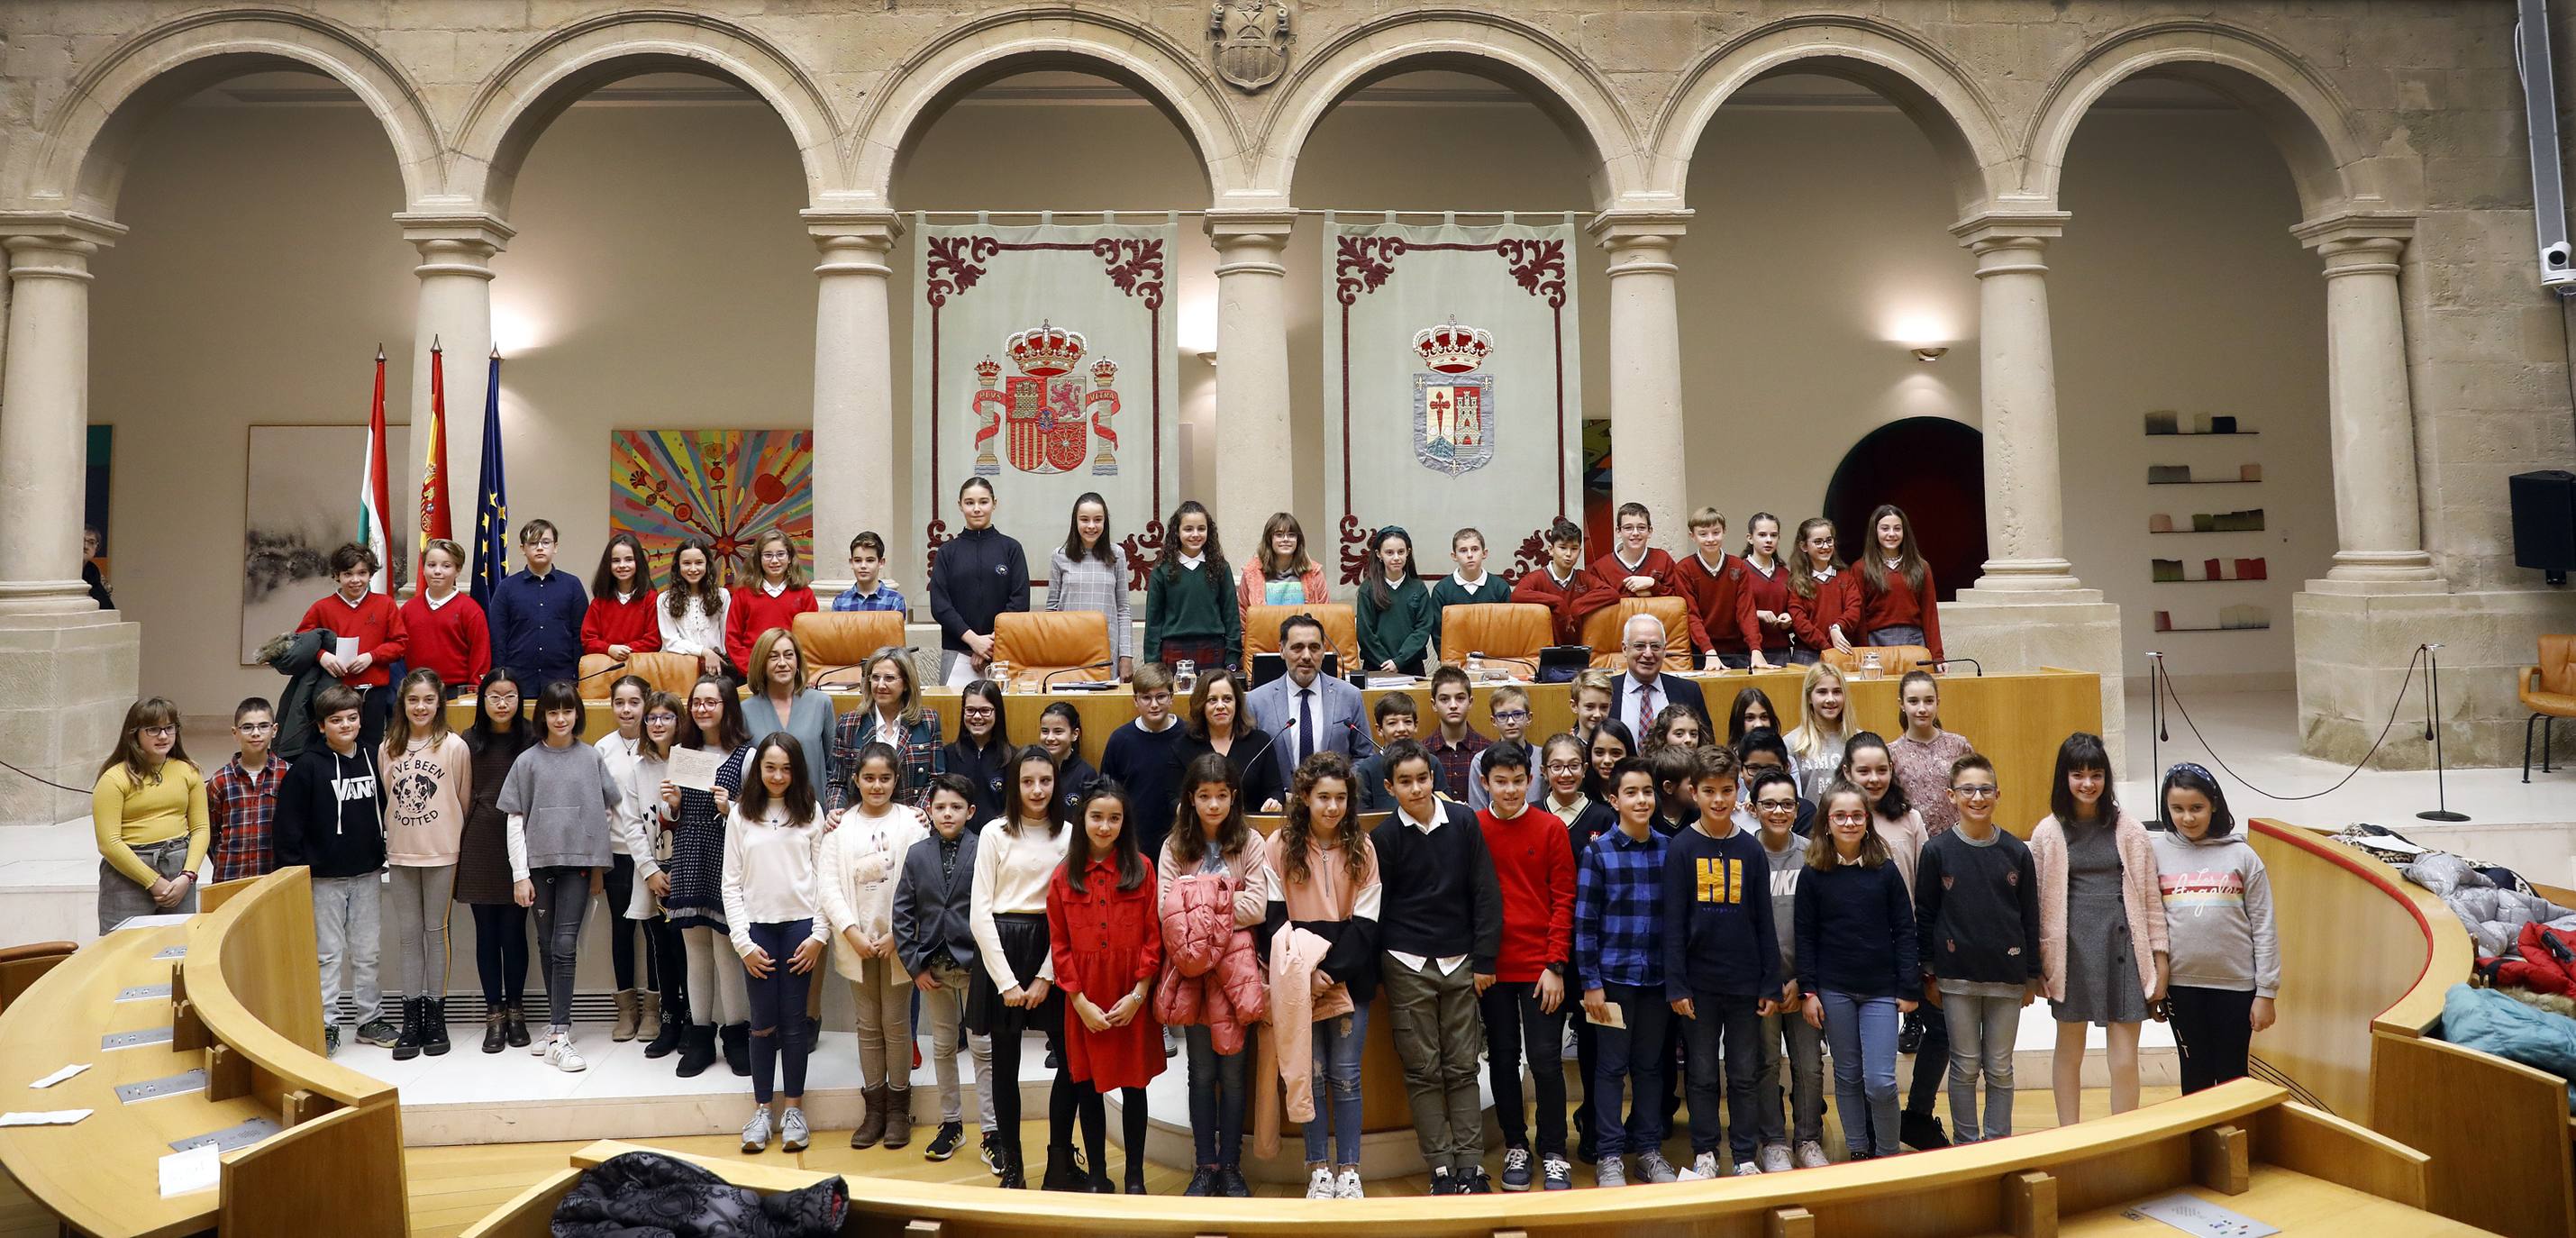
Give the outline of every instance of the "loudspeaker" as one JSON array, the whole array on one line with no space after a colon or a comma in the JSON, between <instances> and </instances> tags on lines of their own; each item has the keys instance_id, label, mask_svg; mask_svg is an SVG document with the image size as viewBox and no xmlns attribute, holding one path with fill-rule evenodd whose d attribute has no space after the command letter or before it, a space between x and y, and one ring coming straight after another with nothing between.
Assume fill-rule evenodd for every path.
<instances>
[{"instance_id":1,"label":"loudspeaker","mask_svg":"<svg viewBox=\"0 0 2576 1238\"><path fill-rule=\"evenodd\" d=\"M2517 566L2542 570L2550 586L2564 585L2568 571L2576 569L2576 474L2563 470L2545 470L2513 475L2508 479L2515 562Z\"/></svg>"}]
</instances>

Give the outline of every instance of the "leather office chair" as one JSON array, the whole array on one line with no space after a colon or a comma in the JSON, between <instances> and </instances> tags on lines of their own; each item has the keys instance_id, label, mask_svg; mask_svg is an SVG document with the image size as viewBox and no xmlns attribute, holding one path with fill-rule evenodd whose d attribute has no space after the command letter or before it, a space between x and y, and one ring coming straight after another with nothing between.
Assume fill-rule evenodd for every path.
<instances>
[{"instance_id":1,"label":"leather office chair","mask_svg":"<svg viewBox=\"0 0 2576 1238\"><path fill-rule=\"evenodd\" d=\"M1821 660L1850 676L1858 671L1863 657L1871 652L1880 656L1883 677L1893 679L1916 669L1938 672L1939 667L1928 648L1919 645L1875 646L1856 645L1850 653L1834 649L1822 650Z\"/></svg>"},{"instance_id":2,"label":"leather office chair","mask_svg":"<svg viewBox=\"0 0 2576 1238\"><path fill-rule=\"evenodd\" d=\"M1006 612L996 617L994 657L1010 664L1012 691L1042 690L1048 683L1072 680L1107 681L1117 677L1106 617L1097 611L1039 612Z\"/></svg>"},{"instance_id":3,"label":"leather office chair","mask_svg":"<svg viewBox=\"0 0 2576 1238\"><path fill-rule=\"evenodd\" d=\"M1255 654L1279 652L1280 623L1301 612L1312 615L1323 627L1327 649L1337 654L1344 669L1360 666L1355 611L1351 605L1338 603L1320 603L1308 605L1259 605L1249 608L1244 615L1244 655L1247 667Z\"/></svg>"},{"instance_id":4,"label":"leather office chair","mask_svg":"<svg viewBox=\"0 0 2576 1238\"><path fill-rule=\"evenodd\" d=\"M2531 712L2526 721L2526 740L2522 782L2529 783L2534 725L2539 725L2542 773L2553 772L2550 757L2551 729L2556 719L2576 719L2576 634L2543 634L2539 639L2537 664L2520 667L2516 679L2518 701Z\"/></svg>"},{"instance_id":5,"label":"leather office chair","mask_svg":"<svg viewBox=\"0 0 2576 1238\"><path fill-rule=\"evenodd\" d=\"M860 668L873 653L889 646L902 647L905 643L905 614L893 611L857 612L817 612L800 613L792 620L791 631L806 661L808 685L829 691L864 692Z\"/></svg>"},{"instance_id":6,"label":"leather office chair","mask_svg":"<svg viewBox=\"0 0 2576 1238\"><path fill-rule=\"evenodd\" d=\"M584 700L607 700L617 679L629 673L645 678L653 691L666 692L684 699L700 675L703 666L695 656L654 651L631 653L623 670L607 674L615 661L604 654L586 654L579 661L580 695Z\"/></svg>"},{"instance_id":7,"label":"leather office chair","mask_svg":"<svg viewBox=\"0 0 2576 1238\"><path fill-rule=\"evenodd\" d=\"M1634 614L1651 614L1662 622L1666 635L1665 669L1676 673L1694 670L1691 645L1687 626L1688 606L1682 597L1628 597L1587 617L1582 624L1582 642L1593 650L1592 666L1599 668L1621 668L1627 664L1622 637L1627 623Z\"/></svg>"},{"instance_id":8,"label":"leather office chair","mask_svg":"<svg viewBox=\"0 0 2576 1238\"><path fill-rule=\"evenodd\" d=\"M1554 643L1553 612L1545 605L1533 603L1470 603L1451 605L1440 610L1439 658L1444 662L1463 665L1470 654L1477 653L1514 664L1525 677L1534 677L1540 652Z\"/></svg>"}]
</instances>

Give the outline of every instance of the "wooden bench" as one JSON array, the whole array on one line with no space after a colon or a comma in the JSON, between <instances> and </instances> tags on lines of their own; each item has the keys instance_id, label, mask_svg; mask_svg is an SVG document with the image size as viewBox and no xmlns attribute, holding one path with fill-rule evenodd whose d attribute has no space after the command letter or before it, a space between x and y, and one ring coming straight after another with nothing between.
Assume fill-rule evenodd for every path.
<instances>
[{"instance_id":1,"label":"wooden bench","mask_svg":"<svg viewBox=\"0 0 2576 1238\"><path fill-rule=\"evenodd\" d=\"M395 1238L408 1232L398 1104L394 1088L324 1059L307 870L298 868L206 891L215 907L177 925L121 930L76 953L38 979L0 1018L0 1090L13 1097L10 1108L92 1109L92 1116L72 1127L0 1128L0 1162L35 1201L77 1232L102 1236L195 1234L274 1235L306 1233ZM281 1131L224 1155L218 1188L163 1199L157 1166L170 1145L255 1120L274 1122ZM204 1089L127 1104L117 1086L168 1078L203 1069ZM104 1035L166 1027L168 1040L103 1052ZM24 1085L74 1061L91 1069L50 1089L29 1092ZM117 1000L126 989L164 985L168 994Z\"/></svg>"}]
</instances>

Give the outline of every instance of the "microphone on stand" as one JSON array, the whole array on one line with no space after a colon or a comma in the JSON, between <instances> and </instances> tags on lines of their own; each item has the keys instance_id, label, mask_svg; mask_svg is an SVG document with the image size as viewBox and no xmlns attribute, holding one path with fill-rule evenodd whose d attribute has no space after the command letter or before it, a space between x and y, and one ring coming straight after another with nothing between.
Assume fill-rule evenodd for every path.
<instances>
[{"instance_id":1,"label":"microphone on stand","mask_svg":"<svg viewBox=\"0 0 2576 1238\"><path fill-rule=\"evenodd\" d=\"M2441 738L2435 720L2438 710L2438 651L2444 645L2436 642L2423 644L2418 648L2426 655L2428 671L2428 693L2425 731L2427 740L2433 745L2437 783L2437 809L2416 813L2419 819L2444 822L2465 822L2472 819L2465 814L2447 809L2446 775Z\"/></svg>"},{"instance_id":2,"label":"microphone on stand","mask_svg":"<svg viewBox=\"0 0 2576 1238\"><path fill-rule=\"evenodd\" d=\"M1052 691L1057 678L1063 675L1112 667L1116 664L1114 658L1085 665L1060 668L1041 677L1041 692Z\"/></svg>"}]
</instances>

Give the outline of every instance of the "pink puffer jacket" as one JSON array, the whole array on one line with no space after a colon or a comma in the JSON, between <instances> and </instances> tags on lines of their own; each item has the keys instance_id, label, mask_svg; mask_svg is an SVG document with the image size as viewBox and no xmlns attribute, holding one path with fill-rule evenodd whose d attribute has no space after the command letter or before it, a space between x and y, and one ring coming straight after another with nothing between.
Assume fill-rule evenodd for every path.
<instances>
[{"instance_id":1,"label":"pink puffer jacket","mask_svg":"<svg viewBox=\"0 0 2576 1238\"><path fill-rule=\"evenodd\" d=\"M1166 886L1159 901L1165 948L1155 999L1155 1017L1166 1026L1209 1026L1214 1049L1221 1055L1241 1051L1247 1029L1265 1018L1268 992L1250 931L1235 926L1235 897L1240 884L1230 875L1206 874L1189 876Z\"/></svg>"}]
</instances>

